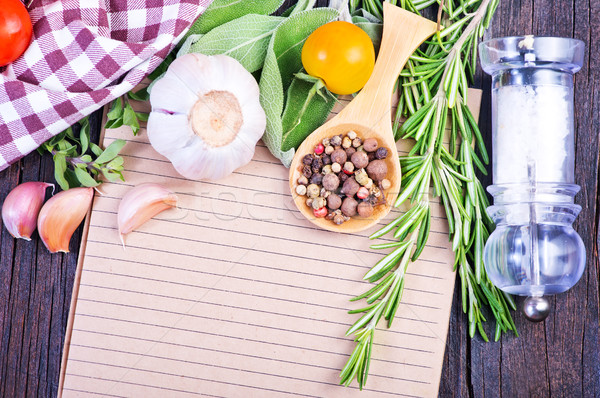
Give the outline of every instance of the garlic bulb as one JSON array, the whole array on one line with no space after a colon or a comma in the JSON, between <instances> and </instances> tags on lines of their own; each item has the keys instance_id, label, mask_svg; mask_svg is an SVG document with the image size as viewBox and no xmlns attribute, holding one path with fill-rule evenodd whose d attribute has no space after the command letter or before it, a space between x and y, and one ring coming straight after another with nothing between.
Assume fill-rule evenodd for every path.
<instances>
[{"instance_id":1,"label":"garlic bulb","mask_svg":"<svg viewBox=\"0 0 600 398\"><path fill-rule=\"evenodd\" d=\"M150 142L156 151L169 159L180 174L189 179L206 179L217 180L230 174L239 167L248 163L252 158L257 141L261 138L266 126L265 114L259 102L259 88L254 78L236 59L223 55L208 56L195 53L180 56L171 64L163 77L155 83L151 90L150 99L152 107L148 122L147 131Z\"/></svg>"}]
</instances>

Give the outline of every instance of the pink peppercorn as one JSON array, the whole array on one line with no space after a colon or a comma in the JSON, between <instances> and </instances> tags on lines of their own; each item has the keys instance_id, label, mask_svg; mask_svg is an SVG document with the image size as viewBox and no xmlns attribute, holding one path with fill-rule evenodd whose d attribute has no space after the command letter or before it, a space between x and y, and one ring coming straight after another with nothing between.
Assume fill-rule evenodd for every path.
<instances>
[{"instance_id":1,"label":"pink peppercorn","mask_svg":"<svg viewBox=\"0 0 600 398\"><path fill-rule=\"evenodd\" d=\"M315 217L320 218L322 218L326 216L328 212L327 208L325 206L318 209L313 209L313 213Z\"/></svg>"},{"instance_id":2,"label":"pink peppercorn","mask_svg":"<svg viewBox=\"0 0 600 398\"><path fill-rule=\"evenodd\" d=\"M359 199L366 199L369 195L369 191L367 188L363 187L361 187L358 191L356 195Z\"/></svg>"},{"instance_id":3,"label":"pink peppercorn","mask_svg":"<svg viewBox=\"0 0 600 398\"><path fill-rule=\"evenodd\" d=\"M324 149L324 145L321 143L319 143L319 144L315 146L314 151L315 154L319 155L323 153L325 148Z\"/></svg>"}]
</instances>

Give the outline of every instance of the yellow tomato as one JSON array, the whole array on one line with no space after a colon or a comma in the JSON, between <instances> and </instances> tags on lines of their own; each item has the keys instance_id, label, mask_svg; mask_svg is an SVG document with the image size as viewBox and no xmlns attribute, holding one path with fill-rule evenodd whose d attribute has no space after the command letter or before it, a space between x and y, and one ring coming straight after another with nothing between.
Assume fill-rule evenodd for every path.
<instances>
[{"instance_id":1,"label":"yellow tomato","mask_svg":"<svg viewBox=\"0 0 600 398\"><path fill-rule=\"evenodd\" d=\"M336 94L351 94L361 89L369 78L373 70L375 59L374 47L370 38L364 31L352 23L341 21L335 21L326 24L315 30L307 39L302 50L302 63L308 74L322 79L328 90Z\"/></svg>"}]
</instances>

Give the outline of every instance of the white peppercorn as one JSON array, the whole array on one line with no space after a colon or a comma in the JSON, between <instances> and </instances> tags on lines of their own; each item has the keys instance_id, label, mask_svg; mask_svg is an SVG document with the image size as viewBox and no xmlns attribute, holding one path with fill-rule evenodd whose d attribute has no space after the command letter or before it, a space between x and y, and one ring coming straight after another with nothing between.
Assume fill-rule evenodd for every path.
<instances>
[{"instance_id":1,"label":"white peppercorn","mask_svg":"<svg viewBox=\"0 0 600 398\"><path fill-rule=\"evenodd\" d=\"M381 187L385 190L391 187L391 182L387 179L383 179L381 182Z\"/></svg>"},{"instance_id":2,"label":"white peppercorn","mask_svg":"<svg viewBox=\"0 0 600 398\"><path fill-rule=\"evenodd\" d=\"M352 147L357 148L361 146L362 144L362 140L358 137L352 140Z\"/></svg>"},{"instance_id":3,"label":"white peppercorn","mask_svg":"<svg viewBox=\"0 0 600 398\"><path fill-rule=\"evenodd\" d=\"M296 193L301 196L302 196L306 195L307 191L306 185L298 185L296 188Z\"/></svg>"},{"instance_id":4,"label":"white peppercorn","mask_svg":"<svg viewBox=\"0 0 600 398\"><path fill-rule=\"evenodd\" d=\"M323 146L326 147L330 144L330 138L324 138L322 141Z\"/></svg>"},{"instance_id":5,"label":"white peppercorn","mask_svg":"<svg viewBox=\"0 0 600 398\"><path fill-rule=\"evenodd\" d=\"M336 162L331 165L331 169L333 173L338 173L340 172L342 168L340 164Z\"/></svg>"},{"instance_id":6,"label":"white peppercorn","mask_svg":"<svg viewBox=\"0 0 600 398\"><path fill-rule=\"evenodd\" d=\"M354 164L351 162L345 162L343 168L344 172L351 173L354 171Z\"/></svg>"},{"instance_id":7,"label":"white peppercorn","mask_svg":"<svg viewBox=\"0 0 600 398\"><path fill-rule=\"evenodd\" d=\"M334 152L335 148L333 146L329 145L325 147L325 154L330 155Z\"/></svg>"},{"instance_id":8,"label":"white peppercorn","mask_svg":"<svg viewBox=\"0 0 600 398\"><path fill-rule=\"evenodd\" d=\"M332 173L332 166L330 165L325 165L324 167L323 165L322 172L323 174L327 174Z\"/></svg>"},{"instance_id":9,"label":"white peppercorn","mask_svg":"<svg viewBox=\"0 0 600 398\"><path fill-rule=\"evenodd\" d=\"M354 140L356 137L357 139L357 133L355 131L351 130L347 133L348 138L351 138L349 139Z\"/></svg>"}]
</instances>

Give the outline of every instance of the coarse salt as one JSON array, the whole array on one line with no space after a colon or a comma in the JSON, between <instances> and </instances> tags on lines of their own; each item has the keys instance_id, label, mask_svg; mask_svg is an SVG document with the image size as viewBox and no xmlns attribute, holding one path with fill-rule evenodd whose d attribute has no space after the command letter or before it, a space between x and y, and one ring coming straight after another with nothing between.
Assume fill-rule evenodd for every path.
<instances>
[{"instance_id":1,"label":"coarse salt","mask_svg":"<svg viewBox=\"0 0 600 398\"><path fill-rule=\"evenodd\" d=\"M494 157L493 166L494 184L545 182L573 182L573 170L568 165L567 161L574 153L572 133L573 119L573 111L569 88L557 85L509 85L498 88L494 97L494 122L496 126L493 138Z\"/></svg>"}]
</instances>

